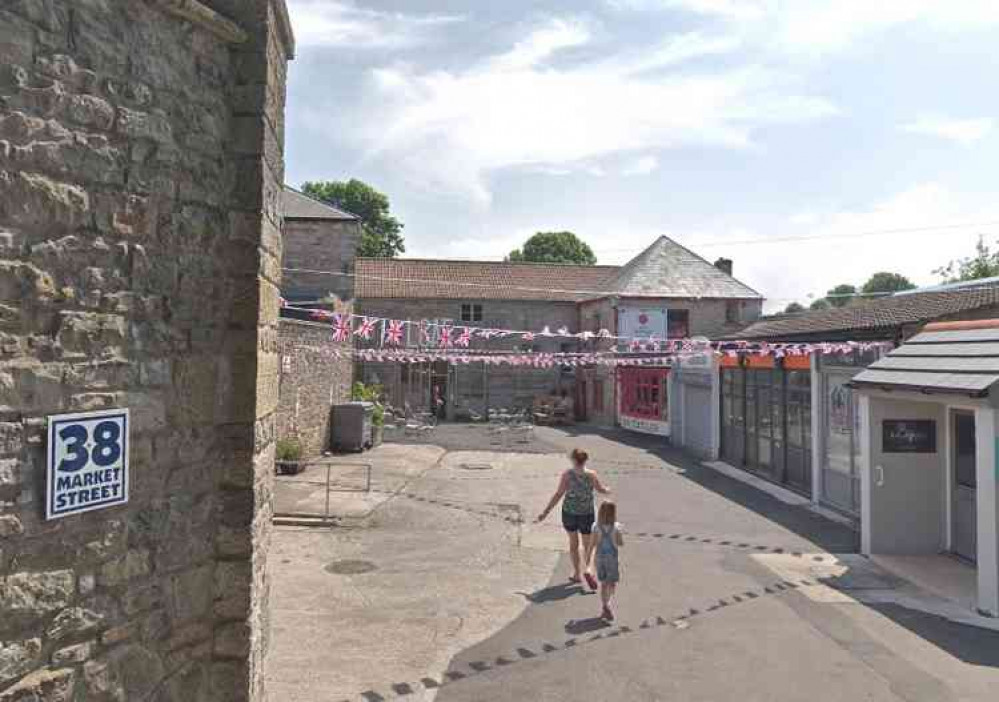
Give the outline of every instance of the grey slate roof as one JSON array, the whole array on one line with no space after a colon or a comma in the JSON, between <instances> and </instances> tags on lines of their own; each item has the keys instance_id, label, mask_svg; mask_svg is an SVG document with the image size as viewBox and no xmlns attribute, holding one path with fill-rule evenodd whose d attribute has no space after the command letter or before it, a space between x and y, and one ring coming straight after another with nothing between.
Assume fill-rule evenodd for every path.
<instances>
[{"instance_id":1,"label":"grey slate roof","mask_svg":"<svg viewBox=\"0 0 999 702\"><path fill-rule=\"evenodd\" d=\"M359 220L357 216L337 208L303 193L287 185L283 189L282 198L283 217L290 219L355 220Z\"/></svg>"},{"instance_id":2,"label":"grey slate roof","mask_svg":"<svg viewBox=\"0 0 999 702\"><path fill-rule=\"evenodd\" d=\"M921 292L913 292L869 300L848 307L806 312L760 320L730 337L743 339L776 341L819 340L834 341L842 339L873 338L892 339L899 328L905 325L921 324L999 304L999 286L992 285L983 287Z\"/></svg>"},{"instance_id":3,"label":"grey slate roof","mask_svg":"<svg viewBox=\"0 0 999 702\"><path fill-rule=\"evenodd\" d=\"M852 382L860 386L891 387L946 392L979 394L987 391L999 381L999 328L985 329L928 331L918 334L901 346L854 377Z\"/></svg>"},{"instance_id":4,"label":"grey slate roof","mask_svg":"<svg viewBox=\"0 0 999 702\"><path fill-rule=\"evenodd\" d=\"M762 295L711 264L706 260L665 236L661 236L649 247L622 267L616 276L610 280L607 287L615 294L625 297L714 298L759 299Z\"/></svg>"}]
</instances>

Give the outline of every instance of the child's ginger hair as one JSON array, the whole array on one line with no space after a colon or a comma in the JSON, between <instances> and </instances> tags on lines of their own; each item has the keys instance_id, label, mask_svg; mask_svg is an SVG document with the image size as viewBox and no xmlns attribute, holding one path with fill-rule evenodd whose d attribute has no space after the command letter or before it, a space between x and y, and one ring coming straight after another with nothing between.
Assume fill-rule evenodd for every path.
<instances>
[{"instance_id":1,"label":"child's ginger hair","mask_svg":"<svg viewBox=\"0 0 999 702\"><path fill-rule=\"evenodd\" d=\"M600 505L598 513L598 523L602 525L612 525L616 523L616 504L612 501L605 501Z\"/></svg>"}]
</instances>

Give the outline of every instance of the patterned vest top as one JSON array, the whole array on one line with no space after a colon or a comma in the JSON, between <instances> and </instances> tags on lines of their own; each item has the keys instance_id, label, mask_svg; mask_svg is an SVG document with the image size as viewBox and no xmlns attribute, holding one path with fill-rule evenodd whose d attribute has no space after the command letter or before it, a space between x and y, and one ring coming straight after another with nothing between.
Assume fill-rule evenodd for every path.
<instances>
[{"instance_id":1,"label":"patterned vest top","mask_svg":"<svg viewBox=\"0 0 999 702\"><path fill-rule=\"evenodd\" d=\"M562 509L565 513L575 515L587 515L594 514L594 491L592 479L589 475L572 469L568 473L568 487L564 497Z\"/></svg>"}]
</instances>

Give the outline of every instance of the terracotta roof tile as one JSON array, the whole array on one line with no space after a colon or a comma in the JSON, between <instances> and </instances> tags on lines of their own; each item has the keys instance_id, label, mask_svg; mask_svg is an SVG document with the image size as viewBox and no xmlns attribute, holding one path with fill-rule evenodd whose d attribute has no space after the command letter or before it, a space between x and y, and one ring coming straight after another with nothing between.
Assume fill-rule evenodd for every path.
<instances>
[{"instance_id":1,"label":"terracotta roof tile","mask_svg":"<svg viewBox=\"0 0 999 702\"><path fill-rule=\"evenodd\" d=\"M355 267L356 296L360 299L383 298L419 298L574 301L595 297L606 289L606 281L620 269L616 266L587 266L556 264L460 261L433 259L407 259L357 258Z\"/></svg>"}]
</instances>

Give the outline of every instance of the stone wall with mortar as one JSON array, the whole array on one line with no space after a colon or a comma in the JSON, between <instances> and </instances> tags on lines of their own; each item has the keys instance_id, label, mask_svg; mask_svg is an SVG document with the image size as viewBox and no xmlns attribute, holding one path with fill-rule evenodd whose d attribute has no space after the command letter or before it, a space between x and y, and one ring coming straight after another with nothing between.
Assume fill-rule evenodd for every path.
<instances>
[{"instance_id":1,"label":"stone wall with mortar","mask_svg":"<svg viewBox=\"0 0 999 702\"><path fill-rule=\"evenodd\" d=\"M302 444L305 457L313 457L330 448L330 414L332 405L349 401L353 368L350 343L334 342L329 325L283 318L279 336L281 363L280 386L280 403L277 424L277 438L297 438Z\"/></svg>"},{"instance_id":2,"label":"stone wall with mortar","mask_svg":"<svg viewBox=\"0 0 999 702\"><path fill-rule=\"evenodd\" d=\"M284 296L290 300L312 300L324 298L331 294L342 300L351 300L354 296L354 277L356 251L361 235L361 224L359 220L299 219L285 219L283 261L284 271L282 288ZM301 269L342 273L346 275L337 275L309 273Z\"/></svg>"},{"instance_id":3,"label":"stone wall with mortar","mask_svg":"<svg viewBox=\"0 0 999 702\"><path fill-rule=\"evenodd\" d=\"M13 0L0 5L0 700L263 700L267 584L264 580L278 384L277 331L285 69L293 45L283 0ZM45 418L54 413L127 406L131 413L131 499L129 505L45 522Z\"/></svg>"}]
</instances>

